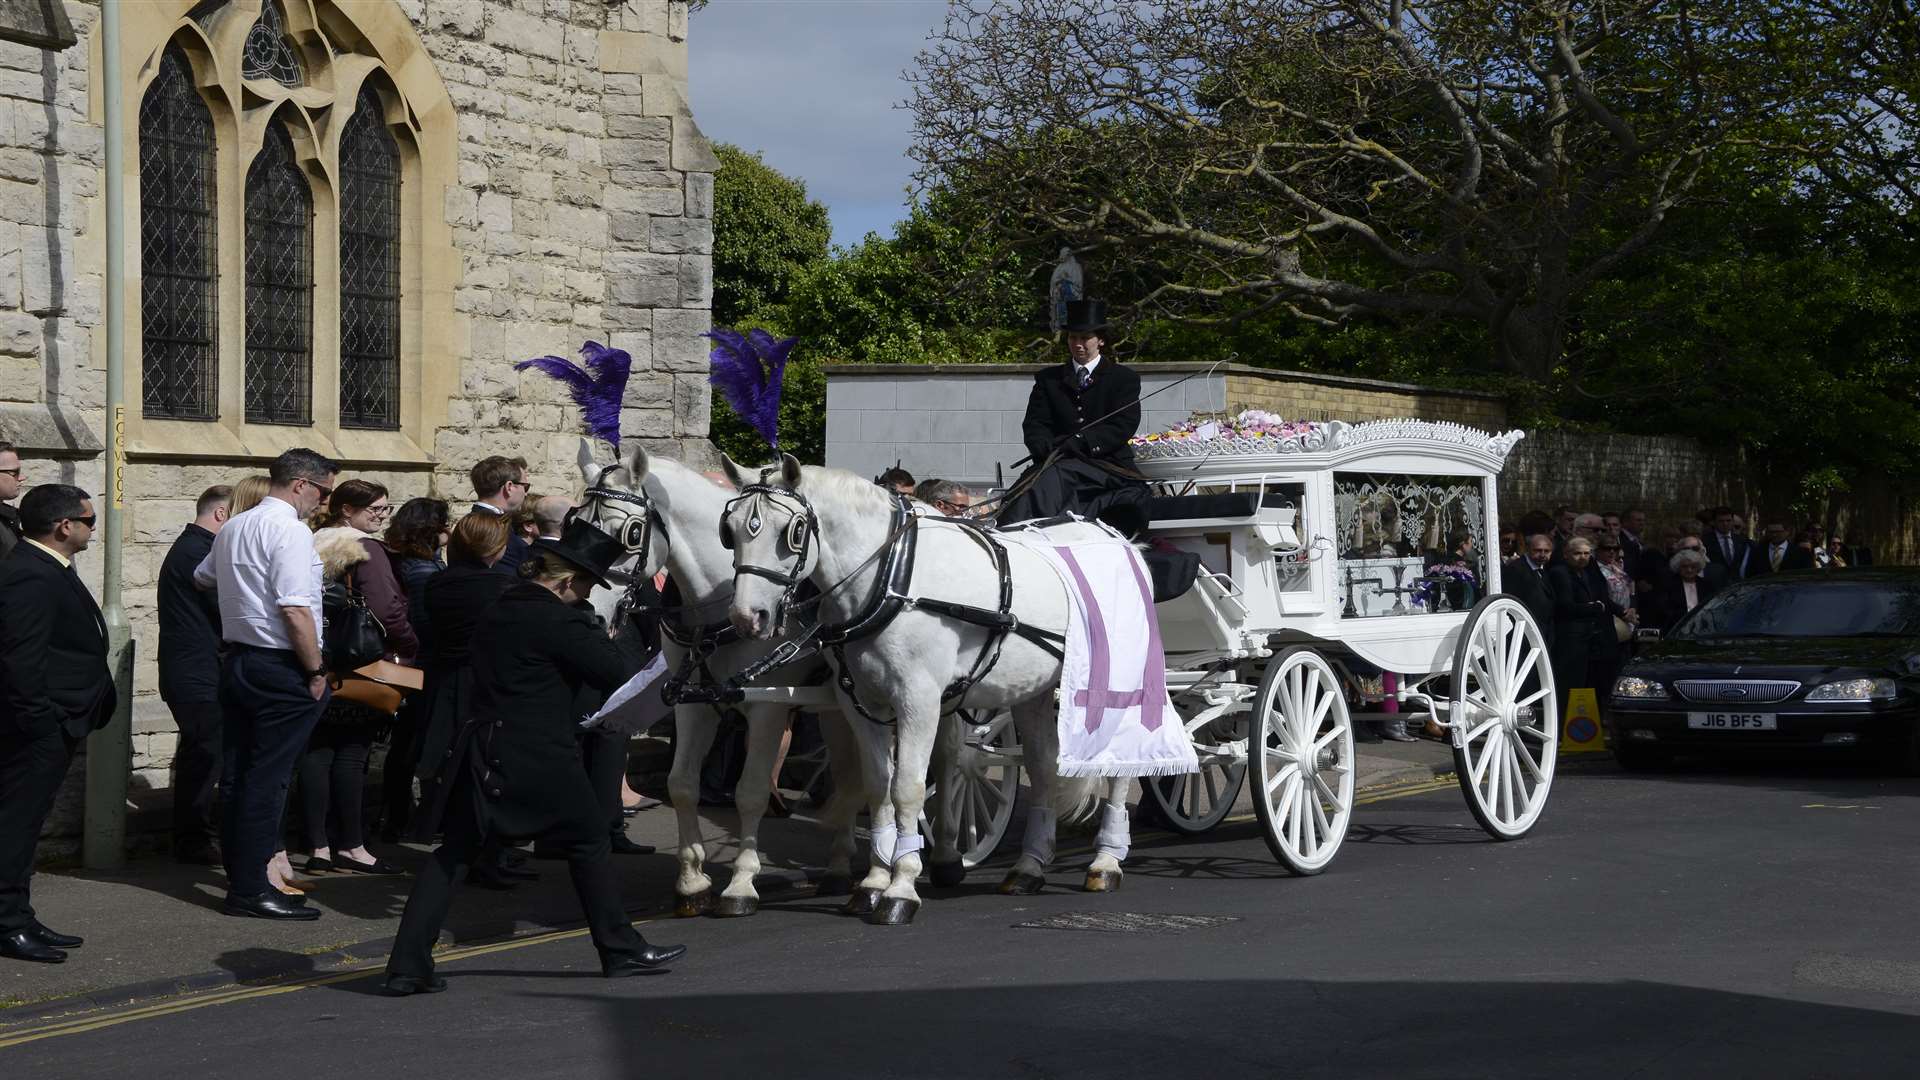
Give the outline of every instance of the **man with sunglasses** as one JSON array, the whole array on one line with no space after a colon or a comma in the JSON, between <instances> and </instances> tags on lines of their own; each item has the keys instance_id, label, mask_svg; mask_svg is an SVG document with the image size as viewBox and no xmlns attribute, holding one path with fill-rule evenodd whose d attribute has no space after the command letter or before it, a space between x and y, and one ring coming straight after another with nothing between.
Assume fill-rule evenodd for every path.
<instances>
[{"instance_id":1,"label":"man with sunglasses","mask_svg":"<svg viewBox=\"0 0 1920 1080\"><path fill-rule=\"evenodd\" d=\"M530 490L527 460L519 457L490 456L477 463L469 473L477 500L469 513L487 513L511 516L521 508ZM510 532L507 550L494 566L494 570L510 577L517 577L517 569L526 556L529 548L528 541L516 531Z\"/></svg>"},{"instance_id":2,"label":"man with sunglasses","mask_svg":"<svg viewBox=\"0 0 1920 1080\"><path fill-rule=\"evenodd\" d=\"M0 569L0 957L59 964L83 939L51 930L39 921L28 898L37 839L81 740L108 722L117 696L108 672L106 625L97 604L73 568L73 558L90 544L96 523L92 505L84 490L64 484L43 484L30 491L20 504L21 543Z\"/></svg>"},{"instance_id":3,"label":"man with sunglasses","mask_svg":"<svg viewBox=\"0 0 1920 1080\"><path fill-rule=\"evenodd\" d=\"M224 806L221 847L229 883L223 909L230 915L285 920L314 920L320 912L270 886L266 866L278 847L290 775L330 698L321 650L323 568L306 521L331 494L339 466L311 449L297 448L282 453L269 467L269 494L251 510L233 518L218 533L209 554L193 573L197 586L216 589L226 652L219 679L224 773L234 778Z\"/></svg>"},{"instance_id":4,"label":"man with sunglasses","mask_svg":"<svg viewBox=\"0 0 1920 1080\"><path fill-rule=\"evenodd\" d=\"M21 539L21 531L18 512L11 504L21 491L21 461L16 448L10 443L0 440L0 561L4 561L18 545Z\"/></svg>"}]
</instances>

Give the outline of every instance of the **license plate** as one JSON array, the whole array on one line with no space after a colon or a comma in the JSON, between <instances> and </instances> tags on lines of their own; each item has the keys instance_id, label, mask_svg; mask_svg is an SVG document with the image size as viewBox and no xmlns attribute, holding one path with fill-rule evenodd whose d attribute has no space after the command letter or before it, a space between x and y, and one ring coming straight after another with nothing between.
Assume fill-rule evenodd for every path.
<instances>
[{"instance_id":1,"label":"license plate","mask_svg":"<svg viewBox=\"0 0 1920 1080\"><path fill-rule=\"evenodd\" d=\"M1777 717L1773 713L1689 712L1688 717L1688 728L1698 730L1751 730L1770 731L1777 730Z\"/></svg>"}]
</instances>

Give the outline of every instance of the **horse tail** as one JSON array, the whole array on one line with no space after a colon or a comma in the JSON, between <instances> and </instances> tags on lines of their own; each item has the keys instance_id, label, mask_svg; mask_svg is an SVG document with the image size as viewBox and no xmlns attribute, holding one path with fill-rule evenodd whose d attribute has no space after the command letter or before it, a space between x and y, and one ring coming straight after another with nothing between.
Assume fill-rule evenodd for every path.
<instances>
[{"instance_id":1,"label":"horse tail","mask_svg":"<svg viewBox=\"0 0 1920 1080\"><path fill-rule=\"evenodd\" d=\"M1050 801L1058 823L1063 826L1083 824L1094 819L1100 810L1110 782L1110 778L1098 776L1080 776L1076 777L1054 777Z\"/></svg>"}]
</instances>

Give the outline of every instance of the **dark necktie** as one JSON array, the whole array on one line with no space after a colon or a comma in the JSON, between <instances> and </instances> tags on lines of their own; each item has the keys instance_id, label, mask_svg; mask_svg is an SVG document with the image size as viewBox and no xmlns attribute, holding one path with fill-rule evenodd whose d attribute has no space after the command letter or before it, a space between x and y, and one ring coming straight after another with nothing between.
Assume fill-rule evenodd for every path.
<instances>
[{"instance_id":1,"label":"dark necktie","mask_svg":"<svg viewBox=\"0 0 1920 1080\"><path fill-rule=\"evenodd\" d=\"M1089 386L1091 377L1090 371L1085 367L1076 367L1076 377L1078 388L1083 391Z\"/></svg>"}]
</instances>

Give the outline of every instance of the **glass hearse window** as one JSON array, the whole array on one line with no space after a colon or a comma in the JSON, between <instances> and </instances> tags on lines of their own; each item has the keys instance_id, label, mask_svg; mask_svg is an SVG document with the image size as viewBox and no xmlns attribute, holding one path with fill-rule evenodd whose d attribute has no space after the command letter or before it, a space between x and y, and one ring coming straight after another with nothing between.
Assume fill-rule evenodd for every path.
<instances>
[{"instance_id":1,"label":"glass hearse window","mask_svg":"<svg viewBox=\"0 0 1920 1080\"><path fill-rule=\"evenodd\" d=\"M1732 587L1699 608L1675 629L1673 636L1684 639L1759 637L1920 637L1920 586L1870 579L1849 581L1817 580L1760 582Z\"/></svg>"},{"instance_id":2,"label":"glass hearse window","mask_svg":"<svg viewBox=\"0 0 1920 1080\"><path fill-rule=\"evenodd\" d=\"M1334 484L1337 565L1334 585L1345 617L1386 617L1469 610L1485 592L1487 543L1482 480L1472 477L1441 477L1386 474L1335 473Z\"/></svg>"}]
</instances>

